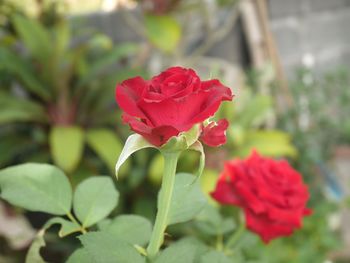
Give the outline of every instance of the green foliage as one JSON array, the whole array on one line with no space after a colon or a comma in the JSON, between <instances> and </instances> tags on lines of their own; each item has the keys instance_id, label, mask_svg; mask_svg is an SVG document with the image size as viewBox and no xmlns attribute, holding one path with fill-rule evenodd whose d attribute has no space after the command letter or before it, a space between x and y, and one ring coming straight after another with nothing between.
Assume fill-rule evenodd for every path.
<instances>
[{"instance_id":1,"label":"green foliage","mask_svg":"<svg viewBox=\"0 0 350 263\"><path fill-rule=\"evenodd\" d=\"M133 246L121 240L116 236L110 234L110 233L102 231L103 232L93 232L80 236L79 238L87 252L88 252L94 263L113 263L117 262L130 263L144 263L145 259L141 256Z\"/></svg>"},{"instance_id":2,"label":"green foliage","mask_svg":"<svg viewBox=\"0 0 350 263\"><path fill-rule=\"evenodd\" d=\"M192 263L196 262L196 259L201 252L206 249L205 246L195 239L189 238L188 239L184 239L177 242L173 244L160 253L160 254L155 261L155 263L184 263L182 262Z\"/></svg>"},{"instance_id":3,"label":"green foliage","mask_svg":"<svg viewBox=\"0 0 350 263\"><path fill-rule=\"evenodd\" d=\"M28 132L25 139L31 141L36 149L35 154L42 155L47 153L47 144L50 144L53 162L72 176L79 166L88 167L93 171L102 167L99 162L91 163L88 158L82 158L83 151L85 141L82 129L87 127L89 131L108 133L108 142L112 144L108 148L100 141L101 145L97 144L94 137L102 135L88 135L87 142L112 172L112 164L119 153L117 147L112 155L111 147L118 145L117 140L108 127L111 124L115 125L118 114L117 110L111 110L110 105L114 104L114 91L117 78L113 74L120 73L114 69L123 61L123 72L127 71L134 72L138 68L129 68L128 65L131 57L139 51L139 46L131 43L126 43L113 46L111 39L106 36L100 34L84 36L86 40L77 42L72 46L72 39L76 34L71 28L68 20L63 17L57 18L54 5L49 16L55 20L45 21L45 12L40 19L26 16L22 14L9 14L9 22L13 28L8 31L4 31L5 36L15 41L4 41L0 43L0 68L1 76L6 76L6 85L0 96L0 124L13 127L13 135L17 135L18 140L24 139L18 122L25 122ZM30 137L32 132L38 129L48 132L50 136L45 136L45 140L38 142ZM30 151L24 151L20 156L23 161L30 160L34 154ZM16 150L11 157L7 158L5 164L11 164L19 155ZM12 86L16 86L19 92L13 92ZM4 134L0 133L0 140L5 140ZM123 173L130 169L126 166ZM18 46L24 47L19 52Z\"/></svg>"},{"instance_id":4,"label":"green foliage","mask_svg":"<svg viewBox=\"0 0 350 263\"><path fill-rule=\"evenodd\" d=\"M118 177L118 173L120 168L127 159L135 152L145 148L155 148L155 146L151 144L139 134L132 134L134 135L130 135L126 141L123 149L116 164L115 169L116 176Z\"/></svg>"},{"instance_id":5,"label":"green foliage","mask_svg":"<svg viewBox=\"0 0 350 263\"><path fill-rule=\"evenodd\" d=\"M78 249L75 251L73 253L68 259L66 262L67 263L94 263L93 259L90 256L87 250L80 248L82 249Z\"/></svg>"},{"instance_id":6,"label":"green foliage","mask_svg":"<svg viewBox=\"0 0 350 263\"><path fill-rule=\"evenodd\" d=\"M47 262L43 260L40 253L40 249L46 245L44 238L45 231L43 230L41 230L37 235L31 245L28 251L25 261L25 263L45 263Z\"/></svg>"},{"instance_id":7,"label":"green foliage","mask_svg":"<svg viewBox=\"0 0 350 263\"><path fill-rule=\"evenodd\" d=\"M45 86L39 81L35 75L35 73L31 67L29 62L15 54L10 51L10 50L0 47L0 70L4 70L13 75L17 77L20 82L24 85L28 91L33 93L41 98L45 101L49 99L51 95Z\"/></svg>"},{"instance_id":8,"label":"green foliage","mask_svg":"<svg viewBox=\"0 0 350 263\"><path fill-rule=\"evenodd\" d=\"M100 227L103 232L109 233L115 236L119 239L128 243L132 245L138 245L143 246L147 244L151 235L152 227L151 223L146 219L140 216L134 215L120 215L115 218L107 224Z\"/></svg>"},{"instance_id":9,"label":"green foliage","mask_svg":"<svg viewBox=\"0 0 350 263\"><path fill-rule=\"evenodd\" d=\"M47 117L45 113L45 109L39 104L33 101L30 101L25 99L15 98L6 92L0 91L0 125L10 123L17 122L26 122L31 121L41 123L47 122Z\"/></svg>"},{"instance_id":10,"label":"green foliage","mask_svg":"<svg viewBox=\"0 0 350 263\"><path fill-rule=\"evenodd\" d=\"M266 118L271 111L272 103L272 98L266 95L259 95L251 96L248 91L247 97L244 103L244 107L240 110L236 117L235 122L239 123L245 129L258 126L262 124L266 119Z\"/></svg>"},{"instance_id":11,"label":"green foliage","mask_svg":"<svg viewBox=\"0 0 350 263\"><path fill-rule=\"evenodd\" d=\"M119 194L116 190L113 182L111 178L103 176L98 177L92 177L87 179L80 183L76 189L74 194L73 207L75 214L82 224L83 227L88 227L107 217L110 213L116 206L118 202Z\"/></svg>"},{"instance_id":12,"label":"green foliage","mask_svg":"<svg viewBox=\"0 0 350 263\"><path fill-rule=\"evenodd\" d=\"M52 55L51 43L49 34L41 24L37 21L32 19L28 19L24 17L16 14L13 18L13 22L17 32L19 34L25 45L34 56L40 59L41 62L46 61L48 57Z\"/></svg>"},{"instance_id":13,"label":"green foliage","mask_svg":"<svg viewBox=\"0 0 350 263\"><path fill-rule=\"evenodd\" d=\"M54 217L47 221L44 226L43 229L47 229L53 225L55 224L59 224L60 225L60 229L58 233L59 237L64 237L73 233L77 232L81 230L81 226L76 222L72 222L67 220L60 217Z\"/></svg>"},{"instance_id":14,"label":"green foliage","mask_svg":"<svg viewBox=\"0 0 350 263\"><path fill-rule=\"evenodd\" d=\"M187 221L192 219L196 215L200 212L206 203L206 198L203 194L201 190L199 184L199 180L195 181L195 178L192 174L181 173L176 175L174 187L173 194L170 207L170 214L168 220L169 225Z\"/></svg>"},{"instance_id":15,"label":"green foliage","mask_svg":"<svg viewBox=\"0 0 350 263\"><path fill-rule=\"evenodd\" d=\"M106 54L102 57L93 62L90 66L89 64L88 67L86 71L78 84L78 86L83 86L88 84L89 82L94 81L102 75L105 71L107 67L114 64L121 59L126 56L129 56L133 54L138 50L138 46L136 44L128 43L124 43L123 45L117 46L113 48Z\"/></svg>"},{"instance_id":16,"label":"green foliage","mask_svg":"<svg viewBox=\"0 0 350 263\"><path fill-rule=\"evenodd\" d=\"M242 146L238 148L236 154L242 157L247 157L255 149L260 153L266 156L277 157L285 156L292 157L296 157L297 153L295 147L291 144L291 140L290 136L286 133L281 131L275 130L269 130L267 131L257 131L247 132L245 135L245 142Z\"/></svg>"},{"instance_id":17,"label":"green foliage","mask_svg":"<svg viewBox=\"0 0 350 263\"><path fill-rule=\"evenodd\" d=\"M32 163L14 166L0 171L0 181L1 197L12 204L26 209L32 211L39 211L57 215L63 215L68 213L71 209L72 193L71 187L67 178L61 170L53 166L45 164L36 164Z\"/></svg>"},{"instance_id":18,"label":"green foliage","mask_svg":"<svg viewBox=\"0 0 350 263\"><path fill-rule=\"evenodd\" d=\"M92 129L87 131L86 135L86 139L88 144L105 163L110 171L114 171L116 161L122 150L122 143L115 133L107 129Z\"/></svg>"},{"instance_id":19,"label":"green foliage","mask_svg":"<svg viewBox=\"0 0 350 263\"><path fill-rule=\"evenodd\" d=\"M81 128L77 126L54 126L51 130L49 137L50 144L51 148L51 152L55 163L65 171L68 172L72 172L78 165L82 157L84 141L84 134Z\"/></svg>"},{"instance_id":20,"label":"green foliage","mask_svg":"<svg viewBox=\"0 0 350 263\"><path fill-rule=\"evenodd\" d=\"M210 205L208 205L196 216L196 220L194 222L195 227L202 233L206 235L212 236L223 235L228 233L234 230L235 226L233 219L234 218L224 218L220 213L218 209Z\"/></svg>"},{"instance_id":21,"label":"green foliage","mask_svg":"<svg viewBox=\"0 0 350 263\"><path fill-rule=\"evenodd\" d=\"M298 69L295 80L291 84L291 91L296 106L286 112L279 120L279 125L293 135L296 146L300 149L308 148L308 152L304 152L300 160L308 160L312 159L315 162L322 162L330 158L335 145L350 142L349 123L350 108L348 103L350 99L350 70L338 68L331 71L323 75L317 75L308 69Z\"/></svg>"},{"instance_id":22,"label":"green foliage","mask_svg":"<svg viewBox=\"0 0 350 263\"><path fill-rule=\"evenodd\" d=\"M225 118L226 115L230 120L230 126L227 131L228 142L227 146L230 150L232 156L247 157L254 149L264 155L274 157L290 157L295 158L297 155L297 151L292 142L290 135L284 131L263 127L272 115L273 109L272 98L268 96L259 94L253 95L251 90L249 90L242 91L240 95L240 101L233 106L226 104L222 106L217 114L217 118Z\"/></svg>"},{"instance_id":23,"label":"green foliage","mask_svg":"<svg viewBox=\"0 0 350 263\"><path fill-rule=\"evenodd\" d=\"M226 256L223 252L217 251L212 250L204 254L200 257L200 263L232 263L232 260Z\"/></svg>"},{"instance_id":24,"label":"green foliage","mask_svg":"<svg viewBox=\"0 0 350 263\"><path fill-rule=\"evenodd\" d=\"M146 34L150 42L158 48L166 52L172 52L177 46L179 42L181 35L181 28L177 21L173 17L169 16L150 15L146 15L145 20Z\"/></svg>"},{"instance_id":25,"label":"green foliage","mask_svg":"<svg viewBox=\"0 0 350 263\"><path fill-rule=\"evenodd\" d=\"M170 245L170 246L160 253L160 255L156 258L155 263L180 263L184 262L189 263L225 263L234 262L229 258L223 252L215 250L205 245L205 244L194 238L184 238Z\"/></svg>"}]
</instances>

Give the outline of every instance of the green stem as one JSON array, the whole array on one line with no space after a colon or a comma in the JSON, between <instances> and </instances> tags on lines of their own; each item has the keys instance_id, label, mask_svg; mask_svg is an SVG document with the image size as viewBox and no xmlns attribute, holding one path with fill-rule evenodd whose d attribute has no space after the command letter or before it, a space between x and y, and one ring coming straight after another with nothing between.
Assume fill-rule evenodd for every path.
<instances>
[{"instance_id":1,"label":"green stem","mask_svg":"<svg viewBox=\"0 0 350 263\"><path fill-rule=\"evenodd\" d=\"M69 219L74 223L80 226L80 232L83 234L87 233L87 231L74 217L71 213L72 212L69 212L66 214Z\"/></svg>"},{"instance_id":2,"label":"green stem","mask_svg":"<svg viewBox=\"0 0 350 263\"><path fill-rule=\"evenodd\" d=\"M148 244L147 251L148 256L152 261L158 252L163 242L164 238L164 233L167 226L168 217L169 213L173 190L177 163L180 152L163 152L163 154L165 161L162 183L158 198L158 209L154 226L149 245Z\"/></svg>"},{"instance_id":3,"label":"green stem","mask_svg":"<svg viewBox=\"0 0 350 263\"><path fill-rule=\"evenodd\" d=\"M242 222L241 221L238 228L229 239L226 244L226 248L230 249L231 248L235 246L237 242L241 237L245 230L245 224Z\"/></svg>"}]
</instances>

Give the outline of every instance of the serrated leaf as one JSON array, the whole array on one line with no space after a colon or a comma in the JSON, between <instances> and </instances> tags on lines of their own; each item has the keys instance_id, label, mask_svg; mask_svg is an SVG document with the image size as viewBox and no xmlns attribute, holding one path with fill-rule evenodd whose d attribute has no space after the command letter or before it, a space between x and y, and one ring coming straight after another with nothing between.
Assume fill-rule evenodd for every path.
<instances>
[{"instance_id":1,"label":"serrated leaf","mask_svg":"<svg viewBox=\"0 0 350 263\"><path fill-rule=\"evenodd\" d=\"M28 251L26 256L25 263L46 263L46 261L42 258L40 253L40 249L46 245L44 238L45 230L40 230L35 238L32 243Z\"/></svg>"},{"instance_id":2,"label":"serrated leaf","mask_svg":"<svg viewBox=\"0 0 350 263\"><path fill-rule=\"evenodd\" d=\"M60 229L58 233L59 237L64 237L73 233L80 231L81 229L80 225L78 225L78 224L64 219L60 217L54 217L47 221L43 227L44 229L48 229L50 227L55 224L59 224L61 225Z\"/></svg>"},{"instance_id":3,"label":"serrated leaf","mask_svg":"<svg viewBox=\"0 0 350 263\"><path fill-rule=\"evenodd\" d=\"M179 24L173 17L169 16L150 15L146 15L145 18L146 33L151 43L155 45L158 48L166 52L170 52L174 50L177 46L180 40L181 34L181 28Z\"/></svg>"},{"instance_id":4,"label":"serrated leaf","mask_svg":"<svg viewBox=\"0 0 350 263\"><path fill-rule=\"evenodd\" d=\"M206 204L207 200L201 190L199 185L199 181L194 182L195 178L192 174L180 173L176 174L174 187L173 194L170 207L170 211L168 221L169 225L187 221L190 220L198 214Z\"/></svg>"},{"instance_id":5,"label":"serrated leaf","mask_svg":"<svg viewBox=\"0 0 350 263\"><path fill-rule=\"evenodd\" d=\"M117 136L111 131L107 129L91 129L86 134L86 139L88 144L96 153L106 164L111 171L113 171L117 160L117 156L119 156L122 150L122 144Z\"/></svg>"},{"instance_id":6,"label":"serrated leaf","mask_svg":"<svg viewBox=\"0 0 350 263\"><path fill-rule=\"evenodd\" d=\"M91 259L90 255L86 249L81 248L76 250L70 255L71 256L67 259L66 263L93 263L95 262Z\"/></svg>"},{"instance_id":7,"label":"serrated leaf","mask_svg":"<svg viewBox=\"0 0 350 263\"><path fill-rule=\"evenodd\" d=\"M122 215L113 219L109 224L105 226L101 226L101 230L105 231L115 236L124 241L133 245L136 244L142 246L146 245L150 238L152 230L152 226L148 219L135 215Z\"/></svg>"},{"instance_id":8,"label":"serrated leaf","mask_svg":"<svg viewBox=\"0 0 350 263\"><path fill-rule=\"evenodd\" d=\"M91 232L83 235L79 237L84 247L88 252L91 258L93 263L114 263L118 262L123 263L145 263L145 258L141 256L133 246L119 239L115 236L107 232L99 231L101 232Z\"/></svg>"},{"instance_id":9,"label":"serrated leaf","mask_svg":"<svg viewBox=\"0 0 350 263\"><path fill-rule=\"evenodd\" d=\"M81 159L83 150L84 142L84 134L81 128L77 126L53 126L50 132L49 139L51 150L52 155L54 162L66 172L72 172L78 165Z\"/></svg>"},{"instance_id":10,"label":"serrated leaf","mask_svg":"<svg viewBox=\"0 0 350 263\"><path fill-rule=\"evenodd\" d=\"M51 165L43 164L28 163L7 168L0 171L0 182L1 198L16 206L24 208L31 211L38 211L58 215L63 215L70 212L72 199L72 192L70 184L65 174L59 169Z\"/></svg>"},{"instance_id":11,"label":"serrated leaf","mask_svg":"<svg viewBox=\"0 0 350 263\"><path fill-rule=\"evenodd\" d=\"M106 176L100 176L96 177L92 177L85 180L77 186L75 193L74 192L73 208L76 215L84 227L88 227L94 224L108 216L116 206L118 202L119 197L119 193L115 188L114 184L111 178Z\"/></svg>"},{"instance_id":12,"label":"serrated leaf","mask_svg":"<svg viewBox=\"0 0 350 263\"><path fill-rule=\"evenodd\" d=\"M121 166L133 153L139 150L146 148L153 147L151 148L156 148L155 146L151 144L140 135L138 134L133 134L128 137L128 138L125 143L124 147L119 157L115 167L115 172L117 177L118 177L118 173Z\"/></svg>"}]
</instances>

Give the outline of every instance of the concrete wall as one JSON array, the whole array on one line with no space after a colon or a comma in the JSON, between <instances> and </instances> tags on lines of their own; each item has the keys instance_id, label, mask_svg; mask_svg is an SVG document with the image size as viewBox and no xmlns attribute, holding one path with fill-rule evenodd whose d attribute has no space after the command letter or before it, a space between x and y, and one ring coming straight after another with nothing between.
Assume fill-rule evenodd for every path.
<instances>
[{"instance_id":1,"label":"concrete wall","mask_svg":"<svg viewBox=\"0 0 350 263\"><path fill-rule=\"evenodd\" d=\"M303 59L307 63L314 61L314 66L317 71L325 71L341 65L350 67L350 0L269 0L269 4L271 23L271 27L275 37L284 66L289 72L302 63Z\"/></svg>"}]
</instances>

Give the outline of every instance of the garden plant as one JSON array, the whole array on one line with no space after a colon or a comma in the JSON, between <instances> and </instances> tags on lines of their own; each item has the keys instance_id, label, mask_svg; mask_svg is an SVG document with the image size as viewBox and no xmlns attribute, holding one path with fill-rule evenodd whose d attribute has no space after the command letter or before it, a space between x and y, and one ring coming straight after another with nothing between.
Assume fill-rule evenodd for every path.
<instances>
[{"instance_id":1,"label":"garden plant","mask_svg":"<svg viewBox=\"0 0 350 263\"><path fill-rule=\"evenodd\" d=\"M286 160L265 157L256 150L245 159L221 160L224 168L217 180L215 188L210 194L210 198L201 191L200 180L205 164L205 155L202 143L212 147L218 147L226 143L227 139L226 131L230 124L227 119L212 120L222 104L232 105L233 94L231 88L225 86L217 79L202 81L194 70L181 67L171 67L149 80L135 76L116 85L116 100L122 111L122 119L135 133L129 136L125 143L115 167L116 177L100 176L92 176L78 184L73 191L68 178L61 169L49 164L27 163L9 167L0 171L0 197L13 205L31 211L42 212L53 215L38 233L28 251L26 258L27 263L46 262L42 253L45 249L45 234L52 225L61 225L57 235L62 238L71 235L82 243L69 257L66 262L71 263L106 263L110 262L133 263L144 262L167 263L182 263L249 262L248 253L242 253L243 237L252 233L260 238L266 245L275 239L291 235L303 225L303 218L313 213L307 206L309 192L300 175ZM119 201L118 180L118 173L123 164L132 154L146 148L156 148L164 158L164 168L157 200L157 213L153 222L143 216L132 214L119 214L113 217L109 216L117 206ZM200 157L196 174L176 173L180 155L188 151L197 152ZM176 227L190 220L193 224L180 239L169 233L176 233Z\"/></svg>"}]
</instances>

